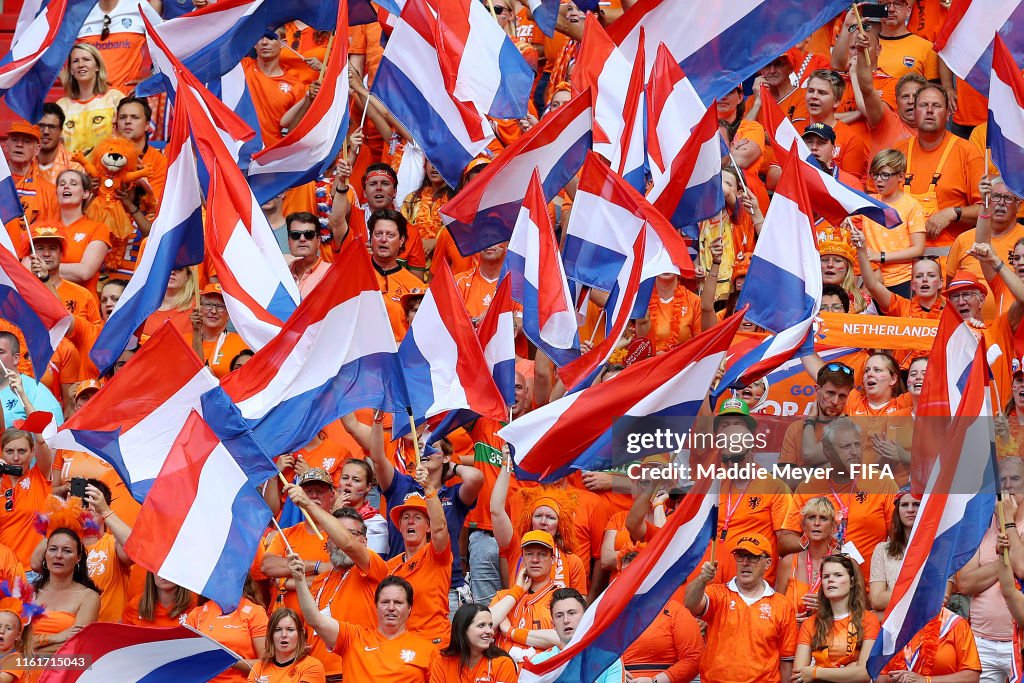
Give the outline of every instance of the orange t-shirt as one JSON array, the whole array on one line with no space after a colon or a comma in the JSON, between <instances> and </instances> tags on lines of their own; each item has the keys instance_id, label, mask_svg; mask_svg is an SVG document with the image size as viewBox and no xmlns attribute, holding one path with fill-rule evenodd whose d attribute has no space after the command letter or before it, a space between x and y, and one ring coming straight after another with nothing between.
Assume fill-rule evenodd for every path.
<instances>
[{"instance_id":1,"label":"orange t-shirt","mask_svg":"<svg viewBox=\"0 0 1024 683\"><path fill-rule=\"evenodd\" d=\"M827 497L834 505L838 513L837 517L845 522L845 533L843 543L852 543L864 559L860 566L866 584L870 582L870 571L871 557L877 545L886 540L893 509L897 487L893 479L876 477L838 486L827 480L814 479L797 487L784 528L798 534L803 534L802 519L802 510L809 500L816 497Z\"/></svg>"},{"instance_id":2,"label":"orange t-shirt","mask_svg":"<svg viewBox=\"0 0 1024 683\"><path fill-rule=\"evenodd\" d=\"M696 677L705 647L698 622L683 605L674 600L670 600L651 624L622 654L623 665L633 677L653 677L664 671L670 681L691 681Z\"/></svg>"},{"instance_id":3,"label":"orange t-shirt","mask_svg":"<svg viewBox=\"0 0 1024 683\"><path fill-rule=\"evenodd\" d=\"M435 276L441 260L447 261L453 273L461 273L477 266L477 256L463 257L446 227L438 233L431 264L431 275Z\"/></svg>"},{"instance_id":4,"label":"orange t-shirt","mask_svg":"<svg viewBox=\"0 0 1024 683\"><path fill-rule=\"evenodd\" d=\"M157 332L160 327L164 322L169 320L174 328L180 333L187 343L191 344L192 335L191 314L193 305L186 309L157 310L148 316L143 325L142 333L143 341Z\"/></svg>"},{"instance_id":5,"label":"orange t-shirt","mask_svg":"<svg viewBox=\"0 0 1024 683\"><path fill-rule=\"evenodd\" d=\"M706 587L707 607L699 618L707 623L707 643L700 667L700 680L717 681L752 681L781 683L780 660L791 660L795 654L797 635L795 610L782 594L777 593L766 584L764 595L751 605L747 605L735 586L735 581L728 584L714 584Z\"/></svg>"},{"instance_id":6,"label":"orange t-shirt","mask_svg":"<svg viewBox=\"0 0 1024 683\"><path fill-rule=\"evenodd\" d=\"M967 270L975 274L981 281L985 278L979 261L967 253L976 240L976 229L970 229L961 234L953 241L946 259L944 272L951 275L960 270ZM1014 223L1009 229L999 235L992 234L989 241L993 252L1001 257L1011 252L1016 242L1024 237L1024 227L1018 223ZM1009 303L1013 302L1012 298L1003 306L996 296L990 295L985 298L982 309L981 316L984 321L991 322L998 315L1008 309ZM998 282L1002 283L1001 279L997 277ZM995 287L990 286L994 293Z\"/></svg>"},{"instance_id":7,"label":"orange t-shirt","mask_svg":"<svg viewBox=\"0 0 1024 683\"><path fill-rule=\"evenodd\" d=\"M939 621L938 642L930 670L923 671L924 662L920 655L926 631L932 622L916 634L905 647L902 653L898 653L883 670L882 674L898 671L913 671L923 676L936 676L949 675L964 671L981 671L982 669L973 632L970 625L966 620L947 609L943 608L933 621Z\"/></svg>"},{"instance_id":8,"label":"orange t-shirt","mask_svg":"<svg viewBox=\"0 0 1024 683\"><path fill-rule=\"evenodd\" d=\"M980 203L981 199L978 189L978 184L984 172L984 160L982 154L969 141L946 132L947 138L933 150L925 151L918 142L916 137L901 141L896 148L908 157L908 168L904 191L909 191L921 203L927 218L939 210L952 207L962 207ZM965 223L952 223L934 240L928 239L928 246L949 246L956 236L972 226ZM930 197L929 188L947 142L952 145L951 151L942 169L939 180L935 187L934 198Z\"/></svg>"},{"instance_id":9,"label":"orange t-shirt","mask_svg":"<svg viewBox=\"0 0 1024 683\"><path fill-rule=\"evenodd\" d=\"M194 594L190 599L190 604L179 616L170 616L171 607L165 607L157 601L154 608L153 620L146 621L139 614L138 598L136 597L133 602L127 606L122 617L122 622L126 624L158 628L165 628L178 626L184 622L189 612L195 608L197 600Z\"/></svg>"},{"instance_id":10,"label":"orange t-shirt","mask_svg":"<svg viewBox=\"0 0 1024 683\"><path fill-rule=\"evenodd\" d=\"M911 33L898 37L879 36L881 49L877 62L877 67L892 77L892 89L883 92L883 99L891 106L896 107L895 87L896 81L907 73L916 73L928 80L937 81L939 77L939 59L931 41Z\"/></svg>"},{"instance_id":11,"label":"orange t-shirt","mask_svg":"<svg viewBox=\"0 0 1024 683\"><path fill-rule=\"evenodd\" d=\"M416 599L408 621L409 630L443 647L447 645L450 634L450 624L448 620L449 607L448 596L450 587L453 556L450 543L442 552L437 552L432 543L426 542L408 562L404 558L404 553L391 558L387 563L391 575L406 579L413 587Z\"/></svg>"},{"instance_id":12,"label":"orange t-shirt","mask_svg":"<svg viewBox=\"0 0 1024 683\"><path fill-rule=\"evenodd\" d=\"M408 631L389 639L376 630L345 623L339 623L339 631L333 652L342 656L344 664L344 681L373 681L377 683L427 683L434 658L439 657L437 648L429 641L420 636Z\"/></svg>"},{"instance_id":13,"label":"orange t-shirt","mask_svg":"<svg viewBox=\"0 0 1024 683\"><path fill-rule=\"evenodd\" d=\"M702 331L701 318L701 306L699 297L688 289L677 287L673 300L667 303L662 301L656 288L652 293L650 312L650 329L649 336L659 352L667 351L684 343ZM674 297L682 297L683 301L676 301Z\"/></svg>"},{"instance_id":14,"label":"orange t-shirt","mask_svg":"<svg viewBox=\"0 0 1024 683\"><path fill-rule=\"evenodd\" d=\"M906 392L892 399L880 407L872 407L860 390L852 389L849 395L844 413L852 417L858 417L863 416L874 417L909 416L912 405L912 397Z\"/></svg>"},{"instance_id":15,"label":"orange t-shirt","mask_svg":"<svg viewBox=\"0 0 1024 683\"><path fill-rule=\"evenodd\" d=\"M907 317L929 319L939 319L945 304L945 300L942 296L938 298L934 307L926 310L921 305L919 299L915 296L911 299L907 299L898 295L892 294L888 308L880 311L884 314L895 317Z\"/></svg>"},{"instance_id":16,"label":"orange t-shirt","mask_svg":"<svg viewBox=\"0 0 1024 683\"><path fill-rule=\"evenodd\" d=\"M329 563L330 559L326 540L319 540L315 534L309 530L305 521L282 530L288 541L292 549L301 556L303 560ZM275 579L272 600L268 608L268 613L272 613L276 608L284 606L300 612L295 590L281 588L290 576ZM266 549L265 555L274 555L286 558L288 554L288 549L280 533L275 536Z\"/></svg>"},{"instance_id":17,"label":"orange t-shirt","mask_svg":"<svg viewBox=\"0 0 1024 683\"><path fill-rule=\"evenodd\" d=\"M459 656L439 656L434 659L430 669L430 683L516 683L518 679L518 672L514 661L509 656L501 656L490 659L483 656L475 667L463 667Z\"/></svg>"},{"instance_id":18,"label":"orange t-shirt","mask_svg":"<svg viewBox=\"0 0 1024 683\"><path fill-rule=\"evenodd\" d=\"M479 418L467 434L472 444L471 451L474 461L473 466L484 474L484 483L477 497L477 505L466 515L466 524L469 529L493 530L493 524L489 508L490 498L499 473L503 465L502 447L504 443L497 435L497 431L502 427L501 423L487 418Z\"/></svg>"},{"instance_id":19,"label":"orange t-shirt","mask_svg":"<svg viewBox=\"0 0 1024 683\"><path fill-rule=\"evenodd\" d=\"M426 284L410 271L400 266L385 275L374 266L374 271L383 295L390 323L397 343L404 337L407 327L404 311L401 304L401 296L415 289L425 290Z\"/></svg>"},{"instance_id":20,"label":"orange t-shirt","mask_svg":"<svg viewBox=\"0 0 1024 683\"><path fill-rule=\"evenodd\" d=\"M871 160L869 156L870 152L868 141L864 136L858 134L857 130L842 121L836 121L833 127L836 137L833 155L834 162L844 171L859 179L863 183L866 177L869 164Z\"/></svg>"},{"instance_id":21,"label":"orange t-shirt","mask_svg":"<svg viewBox=\"0 0 1024 683\"><path fill-rule=\"evenodd\" d=\"M94 242L101 242L109 248L111 244L110 230L107 225L83 216L68 226L62 226L62 233L66 239L61 259L62 263L80 263L88 246ZM91 278L82 285L91 295L98 299L99 268Z\"/></svg>"},{"instance_id":22,"label":"orange t-shirt","mask_svg":"<svg viewBox=\"0 0 1024 683\"><path fill-rule=\"evenodd\" d=\"M223 340L217 339L210 341L203 341L202 346L204 360L212 372L218 379L222 378L230 372L230 365L233 359L241 352L249 349L248 344L235 332L222 332Z\"/></svg>"},{"instance_id":23,"label":"orange t-shirt","mask_svg":"<svg viewBox=\"0 0 1024 683\"><path fill-rule=\"evenodd\" d=\"M6 546L0 544L0 581L6 581L13 586L16 579L25 579L25 569L12 550Z\"/></svg>"},{"instance_id":24,"label":"orange t-shirt","mask_svg":"<svg viewBox=\"0 0 1024 683\"><path fill-rule=\"evenodd\" d=\"M915 34L929 41L934 41L945 21L949 8L941 2L934 0L911 0L911 11L907 26Z\"/></svg>"},{"instance_id":25,"label":"orange t-shirt","mask_svg":"<svg viewBox=\"0 0 1024 683\"><path fill-rule=\"evenodd\" d=\"M39 175L36 163L33 160L29 172L23 176L12 174L18 195L24 210L25 216L31 224L41 219L58 219L60 215L55 185L49 182ZM18 220L20 230L24 228L24 221ZM27 240L25 246L28 247Z\"/></svg>"},{"instance_id":26,"label":"orange t-shirt","mask_svg":"<svg viewBox=\"0 0 1024 683\"><path fill-rule=\"evenodd\" d=\"M47 499L51 493L51 485L47 477L49 473L44 474L35 463L25 474L18 483L9 475L0 476L0 492L3 496L4 501L13 500L13 508L9 511L5 510L0 516L0 544L10 547L24 567L29 567L32 554L43 536L35 530L35 514L45 509ZM7 491L11 492L8 498Z\"/></svg>"},{"instance_id":27,"label":"orange t-shirt","mask_svg":"<svg viewBox=\"0 0 1024 683\"><path fill-rule=\"evenodd\" d=\"M251 94L259 125L262 138L266 147L283 139L281 120L288 111L305 96L307 87L287 71L279 76L268 76L260 70L255 59L246 57L242 61L242 65L248 87Z\"/></svg>"},{"instance_id":28,"label":"orange t-shirt","mask_svg":"<svg viewBox=\"0 0 1024 683\"><path fill-rule=\"evenodd\" d=\"M265 609L243 596L236 610L225 616L220 605L211 600L190 611L185 619L185 623L246 659L259 659L264 652L257 652L252 639L267 636L268 617ZM242 683L247 680L247 676L235 668L230 668L214 678L210 679L211 683Z\"/></svg>"},{"instance_id":29,"label":"orange t-shirt","mask_svg":"<svg viewBox=\"0 0 1024 683\"><path fill-rule=\"evenodd\" d=\"M923 209L918 201L908 194L903 194L891 204L903 221L899 226L890 229L869 219L863 219L862 224L869 248L877 252L893 252L911 247L911 235L924 233L926 220ZM912 261L891 263L879 264L883 283L887 288L911 280Z\"/></svg>"},{"instance_id":30,"label":"orange t-shirt","mask_svg":"<svg viewBox=\"0 0 1024 683\"><path fill-rule=\"evenodd\" d=\"M69 313L79 316L91 324L98 325L102 322L98 306L97 297L91 293L83 286L62 278L60 283L56 288L57 293L61 299Z\"/></svg>"},{"instance_id":31,"label":"orange t-shirt","mask_svg":"<svg viewBox=\"0 0 1024 683\"><path fill-rule=\"evenodd\" d=\"M956 92L957 108L952 118L955 123L968 127L979 125L987 121L988 109L988 98L982 94L961 78L957 77L955 86Z\"/></svg>"},{"instance_id":32,"label":"orange t-shirt","mask_svg":"<svg viewBox=\"0 0 1024 683\"><path fill-rule=\"evenodd\" d=\"M326 679L323 664L313 656L305 656L298 663L279 666L273 662L267 662L261 661L254 665L246 680L256 683L324 683Z\"/></svg>"},{"instance_id":33,"label":"orange t-shirt","mask_svg":"<svg viewBox=\"0 0 1024 683\"><path fill-rule=\"evenodd\" d=\"M106 533L88 547L87 565L89 576L101 591L98 621L118 623L123 615L128 598L128 585L130 566L123 564L116 553L116 541L111 533Z\"/></svg>"},{"instance_id":34,"label":"orange t-shirt","mask_svg":"<svg viewBox=\"0 0 1024 683\"><path fill-rule=\"evenodd\" d=\"M107 70L109 87L125 92L130 92L138 82L140 78L145 76L148 70L149 60L145 34L141 32L123 32L109 33L106 41L99 34L81 38L78 42L91 44L99 50ZM115 18L114 26L120 25L120 18ZM138 21L138 15L134 18Z\"/></svg>"},{"instance_id":35,"label":"orange t-shirt","mask_svg":"<svg viewBox=\"0 0 1024 683\"><path fill-rule=\"evenodd\" d=\"M492 281L485 278L479 271L478 266L455 275L455 284L459 294L462 299L471 318L478 319L482 317L489 307L497 288L499 278Z\"/></svg>"},{"instance_id":36,"label":"orange t-shirt","mask_svg":"<svg viewBox=\"0 0 1024 683\"><path fill-rule=\"evenodd\" d=\"M61 338L43 376L39 381L44 386L50 391L59 402L63 405L63 387L77 383L82 380L80 354L73 344L65 338Z\"/></svg>"},{"instance_id":37,"label":"orange t-shirt","mask_svg":"<svg viewBox=\"0 0 1024 683\"><path fill-rule=\"evenodd\" d=\"M874 127L869 129L870 145L869 155L872 160L881 150L894 148L901 142L913 136L914 132L903 120L893 108L887 106L884 110L883 118ZM851 125L855 130L867 128L866 122L858 121Z\"/></svg>"},{"instance_id":38,"label":"orange t-shirt","mask_svg":"<svg viewBox=\"0 0 1024 683\"><path fill-rule=\"evenodd\" d=\"M389 573L387 563L376 553L370 550L370 565L365 573L355 566L344 572L336 569L326 574L321 574L314 579L310 589L319 610L328 610L331 616L340 623L347 623L371 629L377 626L377 615L374 597L376 587ZM328 675L343 673L342 659L327 647L311 628L307 626L307 640L311 648L311 654L322 662Z\"/></svg>"},{"instance_id":39,"label":"orange t-shirt","mask_svg":"<svg viewBox=\"0 0 1024 683\"><path fill-rule=\"evenodd\" d=\"M375 22L368 24L349 27L349 55L365 55L364 76L368 76L368 85L372 85L377 70L383 55L383 48L381 44L382 31L379 22Z\"/></svg>"},{"instance_id":40,"label":"orange t-shirt","mask_svg":"<svg viewBox=\"0 0 1024 683\"><path fill-rule=\"evenodd\" d=\"M827 647L812 652L813 664L825 668L839 668L857 663L862 648L857 644L858 640L851 631L851 614L843 618L834 620L831 641ZM861 628L862 632L861 643L875 640L880 630L880 625L874 613L866 610L863 615ZM797 644L811 646L817 618L808 618L801 626Z\"/></svg>"}]
</instances>

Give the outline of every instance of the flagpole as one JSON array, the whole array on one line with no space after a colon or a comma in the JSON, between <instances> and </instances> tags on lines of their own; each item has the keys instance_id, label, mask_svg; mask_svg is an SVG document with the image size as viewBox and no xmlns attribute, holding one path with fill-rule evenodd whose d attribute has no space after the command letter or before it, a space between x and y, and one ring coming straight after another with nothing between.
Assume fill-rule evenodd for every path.
<instances>
[{"instance_id":1,"label":"flagpole","mask_svg":"<svg viewBox=\"0 0 1024 683\"><path fill-rule=\"evenodd\" d=\"M32 238L31 229L24 212L21 217L27 233L28 233L29 240L31 253L33 256L36 255L36 250Z\"/></svg>"},{"instance_id":2,"label":"flagpole","mask_svg":"<svg viewBox=\"0 0 1024 683\"><path fill-rule=\"evenodd\" d=\"M322 83L335 38L336 32L332 31L329 38L324 57L324 60L321 65L317 82Z\"/></svg>"},{"instance_id":3,"label":"flagpole","mask_svg":"<svg viewBox=\"0 0 1024 683\"><path fill-rule=\"evenodd\" d=\"M745 181L743 177L743 169L739 165L733 156L731 149L729 155L731 161L737 172L739 179L740 186L745 195L748 190Z\"/></svg>"},{"instance_id":4,"label":"flagpole","mask_svg":"<svg viewBox=\"0 0 1024 683\"><path fill-rule=\"evenodd\" d=\"M416 458L411 465L412 474L414 473L421 454L419 445L418 432L411 406L407 406L407 413L409 420L415 457ZM407 463L407 467L409 467L409 463Z\"/></svg>"},{"instance_id":5,"label":"flagpole","mask_svg":"<svg viewBox=\"0 0 1024 683\"><path fill-rule=\"evenodd\" d=\"M369 107L370 107L372 95L368 90L367 92L366 99L364 104L364 108L361 117L359 126L360 130L363 128Z\"/></svg>"},{"instance_id":6,"label":"flagpole","mask_svg":"<svg viewBox=\"0 0 1024 683\"><path fill-rule=\"evenodd\" d=\"M602 308L600 312L599 316L596 322L595 321L595 326L589 339L589 343L593 344L596 334L605 315L605 309Z\"/></svg>"},{"instance_id":7,"label":"flagpole","mask_svg":"<svg viewBox=\"0 0 1024 683\"><path fill-rule=\"evenodd\" d=\"M989 175L990 162L990 149L987 145L985 148L985 162L984 173L986 177ZM984 208L989 210L989 194L986 194L984 201Z\"/></svg>"},{"instance_id":8,"label":"flagpole","mask_svg":"<svg viewBox=\"0 0 1024 683\"><path fill-rule=\"evenodd\" d=\"M305 520L313 530L319 540L324 540L324 537L318 528L307 510L300 508L301 511ZM281 472L278 472L278 477L282 484L286 486L289 484ZM274 519L275 526L277 526L277 521ZM280 530L279 525L278 528Z\"/></svg>"},{"instance_id":9,"label":"flagpole","mask_svg":"<svg viewBox=\"0 0 1024 683\"><path fill-rule=\"evenodd\" d=\"M857 4L854 2L852 6L852 10L858 26L859 33L862 37L866 35L863 24L862 18ZM871 61L870 53L865 50L865 57L867 65L870 67L872 66Z\"/></svg>"},{"instance_id":10,"label":"flagpole","mask_svg":"<svg viewBox=\"0 0 1024 683\"><path fill-rule=\"evenodd\" d=\"M279 533L286 547L287 552L290 554L294 554L294 551L289 542L278 522L275 516L272 515L272 520L273 524Z\"/></svg>"},{"instance_id":11,"label":"flagpole","mask_svg":"<svg viewBox=\"0 0 1024 683\"><path fill-rule=\"evenodd\" d=\"M997 509L1000 528L1001 533L1006 533L1005 524L1005 515L1003 507L1003 499L1002 492L997 493L997 501L996 505ZM1009 559L1008 548L1004 547L1002 551L1003 562L1005 566L1009 566Z\"/></svg>"}]
</instances>

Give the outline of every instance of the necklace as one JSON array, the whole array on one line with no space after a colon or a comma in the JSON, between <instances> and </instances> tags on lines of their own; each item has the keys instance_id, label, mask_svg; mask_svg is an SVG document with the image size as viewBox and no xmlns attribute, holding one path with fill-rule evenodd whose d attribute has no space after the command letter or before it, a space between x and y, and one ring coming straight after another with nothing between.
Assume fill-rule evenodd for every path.
<instances>
[{"instance_id":1,"label":"necklace","mask_svg":"<svg viewBox=\"0 0 1024 683\"><path fill-rule=\"evenodd\" d=\"M667 301L659 296L659 300L666 304L671 303L672 309L666 338L656 341L656 351L661 352L667 351L678 345L678 338L682 330L683 309L687 308L688 301L684 294L688 291L683 285L677 285L672 297ZM658 304L652 299L649 308L649 315L652 319L658 312Z\"/></svg>"}]
</instances>

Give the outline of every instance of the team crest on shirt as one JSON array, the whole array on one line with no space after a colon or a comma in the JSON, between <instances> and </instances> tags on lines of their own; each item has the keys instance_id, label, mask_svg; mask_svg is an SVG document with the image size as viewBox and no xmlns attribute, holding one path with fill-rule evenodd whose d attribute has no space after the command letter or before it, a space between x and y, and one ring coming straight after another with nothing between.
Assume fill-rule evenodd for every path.
<instances>
[{"instance_id":1,"label":"team crest on shirt","mask_svg":"<svg viewBox=\"0 0 1024 683\"><path fill-rule=\"evenodd\" d=\"M916 58L909 56L903 56L903 62L904 66L908 68L913 68L916 63Z\"/></svg>"},{"instance_id":2,"label":"team crest on shirt","mask_svg":"<svg viewBox=\"0 0 1024 683\"><path fill-rule=\"evenodd\" d=\"M131 18L127 17L123 17L121 20L122 26L125 28L131 28L132 24L133 23Z\"/></svg>"},{"instance_id":3,"label":"team crest on shirt","mask_svg":"<svg viewBox=\"0 0 1024 683\"><path fill-rule=\"evenodd\" d=\"M291 93L292 87L289 83L285 82L280 82L279 85L280 90L284 93Z\"/></svg>"},{"instance_id":4,"label":"team crest on shirt","mask_svg":"<svg viewBox=\"0 0 1024 683\"><path fill-rule=\"evenodd\" d=\"M866 491L858 490L855 495L859 503L863 504L866 500L867 495Z\"/></svg>"},{"instance_id":5,"label":"team crest on shirt","mask_svg":"<svg viewBox=\"0 0 1024 683\"><path fill-rule=\"evenodd\" d=\"M761 496L752 496L748 498L748 507L752 510L756 510L759 506L761 502Z\"/></svg>"},{"instance_id":6,"label":"team crest on shirt","mask_svg":"<svg viewBox=\"0 0 1024 683\"><path fill-rule=\"evenodd\" d=\"M771 620L771 603L765 603L760 606L760 613L759 617L763 620Z\"/></svg>"},{"instance_id":7,"label":"team crest on shirt","mask_svg":"<svg viewBox=\"0 0 1024 683\"><path fill-rule=\"evenodd\" d=\"M20 485L22 489L27 490L30 488L31 483L30 478L26 477L21 480Z\"/></svg>"},{"instance_id":8,"label":"team crest on shirt","mask_svg":"<svg viewBox=\"0 0 1024 683\"><path fill-rule=\"evenodd\" d=\"M101 576L105 571L107 562L109 558L106 552L94 549L89 551L87 562L88 573L90 577Z\"/></svg>"},{"instance_id":9,"label":"team crest on shirt","mask_svg":"<svg viewBox=\"0 0 1024 683\"><path fill-rule=\"evenodd\" d=\"M405 649L400 652L400 657L404 663L410 663L414 661L416 657L416 652L412 650Z\"/></svg>"},{"instance_id":10,"label":"team crest on shirt","mask_svg":"<svg viewBox=\"0 0 1024 683\"><path fill-rule=\"evenodd\" d=\"M73 237L74 241L79 242L83 241L86 237L87 235L84 233L75 233Z\"/></svg>"},{"instance_id":11,"label":"team crest on shirt","mask_svg":"<svg viewBox=\"0 0 1024 683\"><path fill-rule=\"evenodd\" d=\"M323 461L323 470L330 472L333 467L335 462L335 458L325 458Z\"/></svg>"}]
</instances>

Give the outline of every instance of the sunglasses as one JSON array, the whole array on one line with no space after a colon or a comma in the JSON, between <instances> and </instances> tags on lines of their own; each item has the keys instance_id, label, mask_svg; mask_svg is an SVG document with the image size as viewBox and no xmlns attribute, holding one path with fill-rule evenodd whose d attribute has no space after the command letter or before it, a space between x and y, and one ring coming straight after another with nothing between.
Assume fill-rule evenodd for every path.
<instances>
[{"instance_id":1,"label":"sunglasses","mask_svg":"<svg viewBox=\"0 0 1024 683\"><path fill-rule=\"evenodd\" d=\"M310 230L306 231L289 231L288 235L290 239L294 240L298 240L302 237L308 240L313 240L317 235L318 231L314 230Z\"/></svg>"},{"instance_id":2,"label":"sunglasses","mask_svg":"<svg viewBox=\"0 0 1024 683\"><path fill-rule=\"evenodd\" d=\"M105 14L103 20L101 32L101 40L106 40L109 38L111 31L110 27L112 21L111 17L107 14Z\"/></svg>"},{"instance_id":3,"label":"sunglasses","mask_svg":"<svg viewBox=\"0 0 1024 683\"><path fill-rule=\"evenodd\" d=\"M914 257L913 262L918 262L924 260L928 260L936 262L940 262L940 257L936 255L922 255Z\"/></svg>"},{"instance_id":4,"label":"sunglasses","mask_svg":"<svg viewBox=\"0 0 1024 683\"><path fill-rule=\"evenodd\" d=\"M851 376L855 375L853 369L843 363L835 362L831 362L823 366L825 370L832 372L841 372L847 375Z\"/></svg>"},{"instance_id":5,"label":"sunglasses","mask_svg":"<svg viewBox=\"0 0 1024 683\"><path fill-rule=\"evenodd\" d=\"M13 488L9 488L4 491L5 505L5 512L13 512Z\"/></svg>"},{"instance_id":6,"label":"sunglasses","mask_svg":"<svg viewBox=\"0 0 1024 683\"><path fill-rule=\"evenodd\" d=\"M511 11L507 7L500 5L494 5L489 7L491 8L496 16L501 16L507 11ZM486 7L488 3L484 3Z\"/></svg>"}]
</instances>

